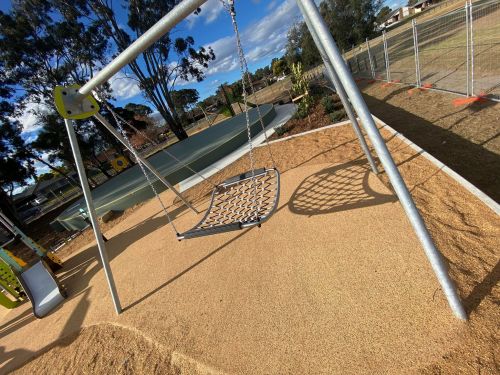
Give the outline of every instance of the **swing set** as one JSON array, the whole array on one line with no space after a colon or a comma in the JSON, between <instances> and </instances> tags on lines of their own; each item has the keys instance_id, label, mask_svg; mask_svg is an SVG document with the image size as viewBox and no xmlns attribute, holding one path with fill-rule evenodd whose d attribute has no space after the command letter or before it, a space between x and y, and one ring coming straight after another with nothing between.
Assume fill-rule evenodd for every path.
<instances>
[{"instance_id":1,"label":"swing set","mask_svg":"<svg viewBox=\"0 0 500 375\"><path fill-rule=\"evenodd\" d=\"M134 149L124 130L124 124L141 133L122 118L102 99L98 100L100 87L131 61L203 4L207 0L183 0L84 85L59 86L54 89L54 97L57 110L64 119L86 203L88 216L93 228L104 270L116 312L120 313L122 309L109 263L74 129L74 120L94 117L133 154L179 240L184 240L259 226L271 217L277 208L280 192L280 176L266 134L265 141L272 167L256 167L247 102L248 89L255 94L240 38L236 16L234 0L219 0L230 15L235 36L240 68L249 152L250 169L217 185L211 183L198 172L163 148L167 155L213 186L210 205L200 221L187 231L179 232L170 217L165 205L153 185L151 173L176 195L192 212L199 213L153 166ZM378 171L353 110L357 113L387 175L421 243L454 314L465 321L467 316L441 256L430 236L405 184L345 63L313 0L296 0L322 58L329 77L340 96L349 118L374 173ZM99 104L106 106L116 123L116 129L99 112ZM258 105L258 116L262 131L267 134Z\"/></svg>"}]
</instances>

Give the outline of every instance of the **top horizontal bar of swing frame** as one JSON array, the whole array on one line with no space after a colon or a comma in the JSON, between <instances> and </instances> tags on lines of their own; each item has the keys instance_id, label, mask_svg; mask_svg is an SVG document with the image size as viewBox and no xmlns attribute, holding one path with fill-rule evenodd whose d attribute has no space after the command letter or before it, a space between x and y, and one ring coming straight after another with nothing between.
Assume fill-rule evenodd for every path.
<instances>
[{"instance_id":1,"label":"top horizontal bar of swing frame","mask_svg":"<svg viewBox=\"0 0 500 375\"><path fill-rule=\"evenodd\" d=\"M183 0L141 36L115 58L84 85L78 90L82 98L90 94L96 88L106 82L151 45L172 29L208 0Z\"/></svg>"}]
</instances>

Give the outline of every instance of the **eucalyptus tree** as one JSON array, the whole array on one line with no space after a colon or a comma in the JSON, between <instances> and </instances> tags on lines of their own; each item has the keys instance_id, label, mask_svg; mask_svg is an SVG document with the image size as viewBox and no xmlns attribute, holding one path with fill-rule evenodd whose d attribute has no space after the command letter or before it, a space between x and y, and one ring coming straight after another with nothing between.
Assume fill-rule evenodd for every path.
<instances>
[{"instance_id":1,"label":"eucalyptus tree","mask_svg":"<svg viewBox=\"0 0 500 375\"><path fill-rule=\"evenodd\" d=\"M191 36L173 38L171 33L167 33L146 50L136 59L130 63L129 67L148 101L157 109L177 138L181 140L187 138L187 134L183 128L172 95L172 91L178 80L189 81L201 81L205 78L204 71L208 66L209 62L215 59L215 54L210 47L203 47L195 48L195 39ZM122 51L143 34L176 5L181 1L178 0L129 0L124 4L127 10L128 19L127 27L122 26L115 13L112 0L89 0L89 6L105 31L107 36L114 42L118 52Z\"/></svg>"}]
</instances>

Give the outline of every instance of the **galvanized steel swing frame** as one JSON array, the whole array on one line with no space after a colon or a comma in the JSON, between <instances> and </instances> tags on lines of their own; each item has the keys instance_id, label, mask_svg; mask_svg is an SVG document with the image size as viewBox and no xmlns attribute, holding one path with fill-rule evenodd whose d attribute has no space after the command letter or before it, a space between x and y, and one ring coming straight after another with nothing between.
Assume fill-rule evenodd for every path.
<instances>
[{"instance_id":1,"label":"galvanized steel swing frame","mask_svg":"<svg viewBox=\"0 0 500 375\"><path fill-rule=\"evenodd\" d=\"M361 121L363 127L368 136L412 226L419 239L454 314L462 320L466 320L467 316L453 282L448 274L447 266L434 244L432 239L384 141L380 134L368 108L333 39L313 0L296 0L325 63L330 79L335 80L337 90L345 93ZM175 7L84 85L73 94L71 99L75 104L75 108L88 106L89 97L94 90L107 81L142 52L192 13L208 0L184 0ZM75 120L63 116L76 164L89 214L89 218L92 223L102 262L116 312L120 313L122 309L102 237L78 144L73 126ZM342 103L349 108L347 97ZM113 134L124 144L119 134ZM112 132L111 125L103 124ZM178 194L173 187L169 186L174 192ZM367 153L368 161L372 161ZM360 129L353 124L356 130ZM155 172L151 166L151 172Z\"/></svg>"}]
</instances>

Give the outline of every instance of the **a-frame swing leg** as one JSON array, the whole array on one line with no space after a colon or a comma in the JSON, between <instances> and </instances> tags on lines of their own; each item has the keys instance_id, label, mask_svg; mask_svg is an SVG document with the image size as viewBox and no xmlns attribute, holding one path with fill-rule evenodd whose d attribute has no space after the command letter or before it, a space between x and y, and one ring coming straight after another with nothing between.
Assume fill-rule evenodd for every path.
<instances>
[{"instance_id":1,"label":"a-frame swing leg","mask_svg":"<svg viewBox=\"0 0 500 375\"><path fill-rule=\"evenodd\" d=\"M105 275L107 280L116 313L120 314L122 310L113 275L110 266L102 234L93 202L91 191L88 182L78 143L73 125L74 121L69 119L65 119L65 124L69 138L71 147L75 161L77 171L87 207L88 215L92 225Z\"/></svg>"},{"instance_id":2,"label":"a-frame swing leg","mask_svg":"<svg viewBox=\"0 0 500 375\"><path fill-rule=\"evenodd\" d=\"M310 20L308 25L318 38L318 42L326 52L326 56L338 75L349 97L354 108L358 114L370 140L374 147L407 216L411 223L441 286L453 312L457 317L463 320L467 320L467 316L455 286L449 275L442 256L437 249L411 196L383 139L363 98L338 49L329 30L320 14L318 9L313 0L296 0L299 5L304 16Z\"/></svg>"},{"instance_id":3,"label":"a-frame swing leg","mask_svg":"<svg viewBox=\"0 0 500 375\"><path fill-rule=\"evenodd\" d=\"M128 150L134 154L145 167L149 170L168 188L189 208L195 213L197 214L199 213L172 185L144 158L140 156L136 151L131 148L129 144L119 132L100 114L96 113L94 116L113 136L125 146Z\"/></svg>"}]
</instances>

